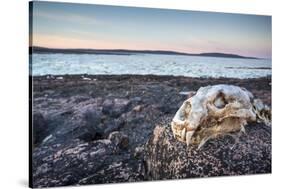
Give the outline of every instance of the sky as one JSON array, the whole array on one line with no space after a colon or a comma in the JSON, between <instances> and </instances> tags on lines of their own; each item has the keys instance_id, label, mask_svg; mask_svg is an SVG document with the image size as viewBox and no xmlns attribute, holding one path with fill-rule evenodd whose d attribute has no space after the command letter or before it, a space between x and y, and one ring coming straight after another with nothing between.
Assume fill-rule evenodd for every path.
<instances>
[{"instance_id":1,"label":"sky","mask_svg":"<svg viewBox=\"0 0 281 189\"><path fill-rule=\"evenodd\" d=\"M167 50L191 53L218 52L225 53L238 54L244 56L252 56L262 58L271 58L272 50L272 35L271 16L236 14L194 11L128 7L99 5L67 3L61 3L37 1L33 2L32 23L32 45L53 48L80 48L103 49L123 49L146 50Z\"/></svg>"}]
</instances>

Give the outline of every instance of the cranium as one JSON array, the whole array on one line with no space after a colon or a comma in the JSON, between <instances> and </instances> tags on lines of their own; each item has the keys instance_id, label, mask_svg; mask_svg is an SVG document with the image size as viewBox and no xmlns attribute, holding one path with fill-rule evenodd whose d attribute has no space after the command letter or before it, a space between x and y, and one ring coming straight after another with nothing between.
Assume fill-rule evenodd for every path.
<instances>
[{"instance_id":1,"label":"cranium","mask_svg":"<svg viewBox=\"0 0 281 189\"><path fill-rule=\"evenodd\" d=\"M220 84L212 86L202 87L198 90L196 94L185 101L175 115L172 121L171 125L174 136L179 140L187 143L187 145L192 144L199 144L199 148L209 139L236 131L245 131L244 126L251 121L262 121L268 125L271 123L271 112L268 106L264 105L260 99L254 99L252 94L244 88L241 88L237 86Z\"/></svg>"}]
</instances>

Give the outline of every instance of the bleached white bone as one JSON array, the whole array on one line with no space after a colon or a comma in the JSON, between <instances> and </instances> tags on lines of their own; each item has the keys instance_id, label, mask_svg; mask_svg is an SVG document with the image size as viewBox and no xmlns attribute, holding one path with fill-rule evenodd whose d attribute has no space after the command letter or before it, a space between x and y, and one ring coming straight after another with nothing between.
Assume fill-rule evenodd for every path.
<instances>
[{"instance_id":1,"label":"bleached white bone","mask_svg":"<svg viewBox=\"0 0 281 189\"><path fill-rule=\"evenodd\" d=\"M199 148L205 144L210 138L214 138L217 136L237 131L245 132L244 126L250 121L262 121L268 125L271 123L271 113L270 108L262 103L262 101L253 97L252 93L245 89L237 86L220 84L212 86L202 87L198 90L196 94L185 101L183 103L176 113L172 121L171 126L174 136L179 140L185 142L188 146L192 141L195 134L194 142L198 138L199 138L197 142L199 144Z\"/></svg>"}]
</instances>

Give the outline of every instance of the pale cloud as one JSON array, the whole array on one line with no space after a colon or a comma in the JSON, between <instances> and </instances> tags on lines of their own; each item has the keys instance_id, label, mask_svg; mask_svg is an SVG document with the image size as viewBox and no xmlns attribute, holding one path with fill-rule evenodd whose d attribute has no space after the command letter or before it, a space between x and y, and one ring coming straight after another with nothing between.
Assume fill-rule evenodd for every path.
<instances>
[{"instance_id":1,"label":"pale cloud","mask_svg":"<svg viewBox=\"0 0 281 189\"><path fill-rule=\"evenodd\" d=\"M109 49L109 48L113 49L117 49L123 47L129 47L130 45L129 43L117 41L112 40L111 42L97 39L91 39L75 38L71 37L54 35L34 34L33 39L33 46L39 46L53 48L82 48L103 49Z\"/></svg>"},{"instance_id":2,"label":"pale cloud","mask_svg":"<svg viewBox=\"0 0 281 189\"><path fill-rule=\"evenodd\" d=\"M54 12L56 13L40 11L34 11L33 16L35 18L42 18L47 19L53 21L66 22L77 23L82 24L80 23L87 24L101 24L102 22L97 20L97 19L92 16L75 14L73 13L60 13Z\"/></svg>"}]
</instances>

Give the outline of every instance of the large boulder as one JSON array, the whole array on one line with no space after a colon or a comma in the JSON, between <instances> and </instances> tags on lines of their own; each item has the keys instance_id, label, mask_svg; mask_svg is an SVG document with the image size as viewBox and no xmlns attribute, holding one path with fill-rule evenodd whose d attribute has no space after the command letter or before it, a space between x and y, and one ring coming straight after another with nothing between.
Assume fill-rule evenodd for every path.
<instances>
[{"instance_id":1,"label":"large boulder","mask_svg":"<svg viewBox=\"0 0 281 189\"><path fill-rule=\"evenodd\" d=\"M226 136L208 141L204 146L198 149L198 146L190 145L188 148L185 143L179 141L174 138L171 128L168 122L155 127L153 135L145 146L145 161L147 169L147 180L171 179L218 176L235 175L266 173L271 173L271 128L262 124L253 124L246 127L247 134L237 133L233 135Z\"/></svg>"}]
</instances>

